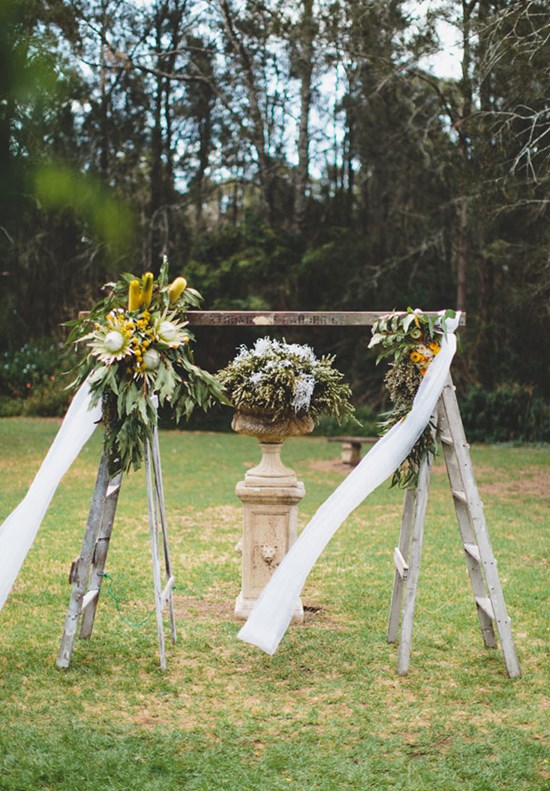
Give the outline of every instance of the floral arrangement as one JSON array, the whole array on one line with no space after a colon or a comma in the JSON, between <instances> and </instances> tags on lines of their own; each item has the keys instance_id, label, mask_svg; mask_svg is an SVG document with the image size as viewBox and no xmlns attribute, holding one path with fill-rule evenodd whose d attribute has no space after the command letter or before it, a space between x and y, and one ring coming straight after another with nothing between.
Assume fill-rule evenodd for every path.
<instances>
[{"instance_id":1,"label":"floral arrangement","mask_svg":"<svg viewBox=\"0 0 550 791\"><path fill-rule=\"evenodd\" d=\"M265 337L256 341L251 349L241 346L235 358L217 375L235 409L243 413L254 415L265 415L274 420L297 416L309 416L315 421L323 414L332 415L340 422L353 416L354 409L350 401L351 391L348 385L342 382L343 374L333 367L334 356L324 356L318 359L310 346L288 343Z\"/></svg>"},{"instance_id":2,"label":"floral arrangement","mask_svg":"<svg viewBox=\"0 0 550 791\"><path fill-rule=\"evenodd\" d=\"M202 298L196 290L188 287L185 278L179 277L169 282L168 263L164 260L157 281L149 271L140 278L125 273L118 282L106 284L109 294L81 318L67 323L72 329L67 342L86 345L87 353L77 366L77 376L72 385L76 387L88 378L93 405L101 400L105 430L105 448L111 472L140 467L145 441L151 439L153 430L157 423L157 407L169 403L176 420L189 417L196 405L206 410L216 400L227 402L215 377L194 364L190 345L194 338L187 328L186 309L200 305Z\"/></svg>"},{"instance_id":3,"label":"floral arrangement","mask_svg":"<svg viewBox=\"0 0 550 791\"><path fill-rule=\"evenodd\" d=\"M441 347L440 341L446 330L446 320L455 317L455 311L448 310L435 317L427 315L420 310L408 308L406 312L395 312L381 318L373 325L373 334L368 347L382 346L376 362L390 357L390 364L384 380L394 407L385 415L381 427L384 434L408 414L421 381L431 363L440 351ZM392 486L397 485L405 488L416 485L420 466L424 458L435 455L437 448L435 426L430 423L426 428L407 458L395 472L392 479Z\"/></svg>"}]
</instances>

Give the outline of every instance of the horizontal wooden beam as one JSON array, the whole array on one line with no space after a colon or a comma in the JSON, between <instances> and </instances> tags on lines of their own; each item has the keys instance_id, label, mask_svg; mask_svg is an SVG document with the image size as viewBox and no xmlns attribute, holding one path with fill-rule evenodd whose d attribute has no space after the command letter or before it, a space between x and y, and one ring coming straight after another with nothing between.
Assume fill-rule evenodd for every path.
<instances>
[{"instance_id":1,"label":"horizontal wooden beam","mask_svg":"<svg viewBox=\"0 0 550 791\"><path fill-rule=\"evenodd\" d=\"M211 311L188 311L187 316L190 325L197 326L252 326L256 327L287 326L371 326L380 318L388 315L388 311L360 312L336 311ZM465 313L460 317L460 325L465 324ZM436 317L438 312L425 312L430 316Z\"/></svg>"}]
</instances>

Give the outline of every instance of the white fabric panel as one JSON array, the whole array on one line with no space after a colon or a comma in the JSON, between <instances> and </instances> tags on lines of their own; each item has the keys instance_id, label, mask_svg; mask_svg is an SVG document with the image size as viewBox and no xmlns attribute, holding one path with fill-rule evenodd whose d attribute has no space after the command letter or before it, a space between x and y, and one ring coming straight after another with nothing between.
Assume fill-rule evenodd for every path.
<instances>
[{"instance_id":1,"label":"white fabric panel","mask_svg":"<svg viewBox=\"0 0 550 791\"><path fill-rule=\"evenodd\" d=\"M351 512L375 489L388 478L405 459L429 422L449 374L450 365L456 349L456 337L452 334L458 325L459 315L455 319L447 321L447 335L442 338L441 350L430 365L417 393L411 410L404 420L394 426L370 451L317 511L289 551L263 591L247 621L239 633L239 638L257 646L270 655L274 653L290 622L295 605L307 577L316 561L336 531Z\"/></svg>"},{"instance_id":2,"label":"white fabric panel","mask_svg":"<svg viewBox=\"0 0 550 791\"><path fill-rule=\"evenodd\" d=\"M77 392L69 408L62 424L47 454L24 499L6 519L0 527L0 609L2 608L31 546L52 498L62 478L92 434L101 418L101 403L90 410L90 397L88 385L86 381Z\"/></svg>"}]
</instances>

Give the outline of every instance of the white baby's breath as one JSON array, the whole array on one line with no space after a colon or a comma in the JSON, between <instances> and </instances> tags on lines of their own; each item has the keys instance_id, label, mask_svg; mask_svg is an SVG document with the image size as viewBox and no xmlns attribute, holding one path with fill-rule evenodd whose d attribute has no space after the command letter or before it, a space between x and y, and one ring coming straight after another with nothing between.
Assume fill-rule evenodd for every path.
<instances>
[{"instance_id":1,"label":"white baby's breath","mask_svg":"<svg viewBox=\"0 0 550 791\"><path fill-rule=\"evenodd\" d=\"M316 382L315 377L310 374L303 374L297 377L294 388L294 396L292 401L292 405L296 413L308 410L310 405Z\"/></svg>"},{"instance_id":2,"label":"white baby's breath","mask_svg":"<svg viewBox=\"0 0 550 791\"><path fill-rule=\"evenodd\" d=\"M316 419L322 414L333 414L339 421L353 416L353 408L349 402L350 392L349 387L341 382L342 376L332 365L334 357L317 358L312 348L306 345L291 344L266 337L258 339L250 349L243 345L238 348L236 356L226 368L219 372L219 376L236 409L255 414L269 415L274 418L295 415L308 415Z\"/></svg>"}]
</instances>

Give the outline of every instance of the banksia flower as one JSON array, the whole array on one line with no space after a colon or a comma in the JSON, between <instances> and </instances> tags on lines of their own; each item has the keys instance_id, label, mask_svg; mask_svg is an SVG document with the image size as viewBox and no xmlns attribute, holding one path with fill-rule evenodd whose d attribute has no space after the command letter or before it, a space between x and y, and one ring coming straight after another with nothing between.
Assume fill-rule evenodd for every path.
<instances>
[{"instance_id":1,"label":"banksia flower","mask_svg":"<svg viewBox=\"0 0 550 791\"><path fill-rule=\"evenodd\" d=\"M141 299L141 294L140 281L137 279L135 279L130 282L129 288L128 299L128 307L129 311L139 310Z\"/></svg>"},{"instance_id":2,"label":"banksia flower","mask_svg":"<svg viewBox=\"0 0 550 791\"><path fill-rule=\"evenodd\" d=\"M168 292L170 303L172 306L178 299L187 286L187 280L183 277L178 277L169 285Z\"/></svg>"},{"instance_id":3,"label":"banksia flower","mask_svg":"<svg viewBox=\"0 0 550 791\"><path fill-rule=\"evenodd\" d=\"M144 274L142 279L141 304L143 307L148 308L151 302L152 298L154 281L154 276L150 271Z\"/></svg>"}]
</instances>

